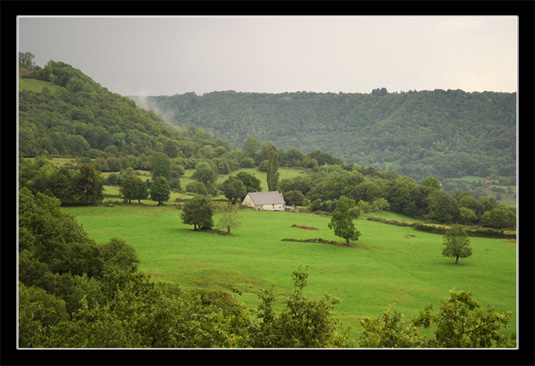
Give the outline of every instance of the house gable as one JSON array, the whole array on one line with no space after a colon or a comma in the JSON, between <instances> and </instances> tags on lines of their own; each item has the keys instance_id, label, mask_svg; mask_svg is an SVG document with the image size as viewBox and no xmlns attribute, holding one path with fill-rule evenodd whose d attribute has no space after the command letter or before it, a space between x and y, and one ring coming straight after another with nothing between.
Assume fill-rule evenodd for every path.
<instances>
[{"instance_id":1,"label":"house gable","mask_svg":"<svg viewBox=\"0 0 535 366\"><path fill-rule=\"evenodd\" d=\"M244 205L255 208L257 210L270 210L285 211L285 202L283 196L279 192L275 191L268 192L249 192L241 204Z\"/></svg>"}]
</instances>

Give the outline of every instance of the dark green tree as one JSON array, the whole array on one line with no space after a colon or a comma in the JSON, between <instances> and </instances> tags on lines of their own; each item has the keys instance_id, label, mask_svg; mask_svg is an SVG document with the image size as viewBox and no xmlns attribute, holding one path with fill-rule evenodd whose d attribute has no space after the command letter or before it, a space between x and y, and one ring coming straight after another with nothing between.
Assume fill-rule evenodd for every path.
<instances>
[{"instance_id":1,"label":"dark green tree","mask_svg":"<svg viewBox=\"0 0 535 366\"><path fill-rule=\"evenodd\" d=\"M456 264L460 263L459 262L459 258L466 258L472 255L472 249L470 245L470 241L466 232L462 226L458 225L454 225L451 229L447 231L443 238L444 238L443 243L444 247L442 255L447 257L451 257L456 258Z\"/></svg>"},{"instance_id":2,"label":"dark green tree","mask_svg":"<svg viewBox=\"0 0 535 366\"><path fill-rule=\"evenodd\" d=\"M184 224L189 225L194 225L194 230L203 229L209 229L213 227L214 223L212 218L214 213L213 205L210 199L204 196L200 195L196 195L185 203L181 215L181 219Z\"/></svg>"},{"instance_id":3,"label":"dark green tree","mask_svg":"<svg viewBox=\"0 0 535 366\"><path fill-rule=\"evenodd\" d=\"M123 196L123 198L129 202L130 204L132 199L137 199L139 204L141 199L146 199L148 196L148 191L147 184L137 177L133 175L129 175L121 181L120 192Z\"/></svg>"},{"instance_id":4,"label":"dark green tree","mask_svg":"<svg viewBox=\"0 0 535 366\"><path fill-rule=\"evenodd\" d=\"M358 339L359 347L366 348L414 348L425 347L426 338L420 335L416 326L410 322L404 320L404 314L398 312L394 309L395 301L387 311L375 318L365 317L360 320L360 324L363 329L362 334Z\"/></svg>"},{"instance_id":5,"label":"dark green tree","mask_svg":"<svg viewBox=\"0 0 535 366\"><path fill-rule=\"evenodd\" d=\"M154 152L150 157L150 168L152 175L152 180L155 181L157 177L161 176L166 178L166 180L170 178L171 170L171 162L169 158L165 153L161 152Z\"/></svg>"},{"instance_id":6,"label":"dark green tree","mask_svg":"<svg viewBox=\"0 0 535 366\"><path fill-rule=\"evenodd\" d=\"M345 239L347 244L349 244L351 240L358 240L360 233L355 227L353 221L359 217L360 212L354 200L343 196L336 202L336 208L331 217L331 221L328 225L329 228L334 230L335 235Z\"/></svg>"},{"instance_id":7,"label":"dark green tree","mask_svg":"<svg viewBox=\"0 0 535 366\"><path fill-rule=\"evenodd\" d=\"M495 208L494 208L489 211L485 212L482 217L482 223L486 226L500 229L507 228L514 228L516 224L516 209L512 208L501 205Z\"/></svg>"},{"instance_id":8,"label":"dark green tree","mask_svg":"<svg viewBox=\"0 0 535 366\"><path fill-rule=\"evenodd\" d=\"M105 265L108 269L119 270L129 272L135 272L137 269L140 261L133 247L120 238L115 237L110 239L108 243L102 244L99 248L102 257L105 263Z\"/></svg>"},{"instance_id":9,"label":"dark green tree","mask_svg":"<svg viewBox=\"0 0 535 366\"><path fill-rule=\"evenodd\" d=\"M427 218L433 220L446 224L457 222L459 215L459 208L456 200L441 190L435 189L429 194L428 199L428 207L429 213L427 214Z\"/></svg>"},{"instance_id":10,"label":"dark green tree","mask_svg":"<svg viewBox=\"0 0 535 366\"><path fill-rule=\"evenodd\" d=\"M253 175L249 173L245 172L239 172L235 177L242 181L245 186L246 191L249 192L260 192L261 190L261 181Z\"/></svg>"},{"instance_id":11,"label":"dark green tree","mask_svg":"<svg viewBox=\"0 0 535 366\"><path fill-rule=\"evenodd\" d=\"M242 146L242 151L249 157L255 159L256 155L259 151L261 147L261 145L255 138L249 137L244 141L244 142Z\"/></svg>"},{"instance_id":12,"label":"dark green tree","mask_svg":"<svg viewBox=\"0 0 535 366\"><path fill-rule=\"evenodd\" d=\"M477 216L474 211L466 207L460 207L459 210L459 223L467 225L471 225L477 221Z\"/></svg>"},{"instance_id":13,"label":"dark green tree","mask_svg":"<svg viewBox=\"0 0 535 366\"><path fill-rule=\"evenodd\" d=\"M19 64L20 66L29 68L30 67L34 67L35 65L33 59L36 56L29 52L22 53L24 52L19 52Z\"/></svg>"},{"instance_id":14,"label":"dark green tree","mask_svg":"<svg viewBox=\"0 0 535 366\"><path fill-rule=\"evenodd\" d=\"M171 190L166 178L161 176L155 179L151 186L150 191L151 200L158 202L158 206L162 205L164 201L169 200L170 196Z\"/></svg>"},{"instance_id":15,"label":"dark green tree","mask_svg":"<svg viewBox=\"0 0 535 366\"><path fill-rule=\"evenodd\" d=\"M171 140L168 140L164 145L163 152L170 158L177 158L179 154L179 149L176 142Z\"/></svg>"},{"instance_id":16,"label":"dark green tree","mask_svg":"<svg viewBox=\"0 0 535 366\"><path fill-rule=\"evenodd\" d=\"M234 204L238 201L242 201L245 197L247 195L247 191L245 186L243 182L239 179L234 177L230 177L222 184L223 188L223 192L225 196L229 201L230 203Z\"/></svg>"},{"instance_id":17,"label":"dark green tree","mask_svg":"<svg viewBox=\"0 0 535 366\"><path fill-rule=\"evenodd\" d=\"M73 203L84 205L91 205L95 204L103 199L103 184L99 176L100 172L96 170L93 164L87 163L81 165L79 170L75 175L72 186L73 196Z\"/></svg>"},{"instance_id":18,"label":"dark green tree","mask_svg":"<svg viewBox=\"0 0 535 366\"><path fill-rule=\"evenodd\" d=\"M439 180L436 177L430 176L421 181L421 185L424 186L426 186L435 189L441 189L441 185Z\"/></svg>"},{"instance_id":19,"label":"dark green tree","mask_svg":"<svg viewBox=\"0 0 535 366\"><path fill-rule=\"evenodd\" d=\"M218 174L207 162L201 162L196 165L196 171L192 174L191 178L196 180L204 184L209 194L217 194L217 178Z\"/></svg>"},{"instance_id":20,"label":"dark green tree","mask_svg":"<svg viewBox=\"0 0 535 366\"><path fill-rule=\"evenodd\" d=\"M300 191L296 190L294 191L289 191L284 193L284 199L287 205L290 205L303 206L305 197L304 196Z\"/></svg>"},{"instance_id":21,"label":"dark green tree","mask_svg":"<svg viewBox=\"0 0 535 366\"><path fill-rule=\"evenodd\" d=\"M279 174L278 169L279 164L278 159L278 154L274 151L270 151L268 160L267 169L267 179L268 191L277 191L278 187Z\"/></svg>"}]
</instances>

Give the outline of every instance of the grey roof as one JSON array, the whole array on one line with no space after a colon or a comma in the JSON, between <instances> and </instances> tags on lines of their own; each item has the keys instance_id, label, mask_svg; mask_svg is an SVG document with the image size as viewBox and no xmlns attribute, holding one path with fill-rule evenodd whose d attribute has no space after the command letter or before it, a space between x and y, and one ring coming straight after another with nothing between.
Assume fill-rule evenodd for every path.
<instances>
[{"instance_id":1,"label":"grey roof","mask_svg":"<svg viewBox=\"0 0 535 366\"><path fill-rule=\"evenodd\" d=\"M272 191L268 192L252 192L248 193L248 194L256 205L277 204L284 204L285 202L282 195L277 191Z\"/></svg>"}]
</instances>

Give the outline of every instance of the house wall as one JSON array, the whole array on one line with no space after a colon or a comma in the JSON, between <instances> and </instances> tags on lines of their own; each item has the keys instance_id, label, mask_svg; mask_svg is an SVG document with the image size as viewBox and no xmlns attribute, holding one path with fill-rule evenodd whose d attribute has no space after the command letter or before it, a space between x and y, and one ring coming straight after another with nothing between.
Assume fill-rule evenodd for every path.
<instances>
[{"instance_id":1,"label":"house wall","mask_svg":"<svg viewBox=\"0 0 535 366\"><path fill-rule=\"evenodd\" d=\"M256 209L272 211L276 210L280 211L284 211L285 209L285 205L283 204L276 204L272 205L268 205L256 206L257 208Z\"/></svg>"},{"instance_id":2,"label":"house wall","mask_svg":"<svg viewBox=\"0 0 535 366\"><path fill-rule=\"evenodd\" d=\"M245 205L249 207L255 207L254 203L250 197L251 196L247 195L242 203L242 205Z\"/></svg>"}]
</instances>

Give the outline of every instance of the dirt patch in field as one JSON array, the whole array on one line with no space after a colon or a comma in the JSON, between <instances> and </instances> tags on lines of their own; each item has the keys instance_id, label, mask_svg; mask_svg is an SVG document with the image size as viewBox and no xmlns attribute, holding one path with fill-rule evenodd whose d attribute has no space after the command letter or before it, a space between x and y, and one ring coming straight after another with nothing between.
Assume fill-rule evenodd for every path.
<instances>
[{"instance_id":1,"label":"dirt patch in field","mask_svg":"<svg viewBox=\"0 0 535 366\"><path fill-rule=\"evenodd\" d=\"M516 243L516 238L513 238L509 239L505 239L506 241L512 243Z\"/></svg>"},{"instance_id":2,"label":"dirt patch in field","mask_svg":"<svg viewBox=\"0 0 535 366\"><path fill-rule=\"evenodd\" d=\"M294 227L301 228L307 230L316 231L320 229L311 226L297 225L295 224L290 227Z\"/></svg>"}]
</instances>

